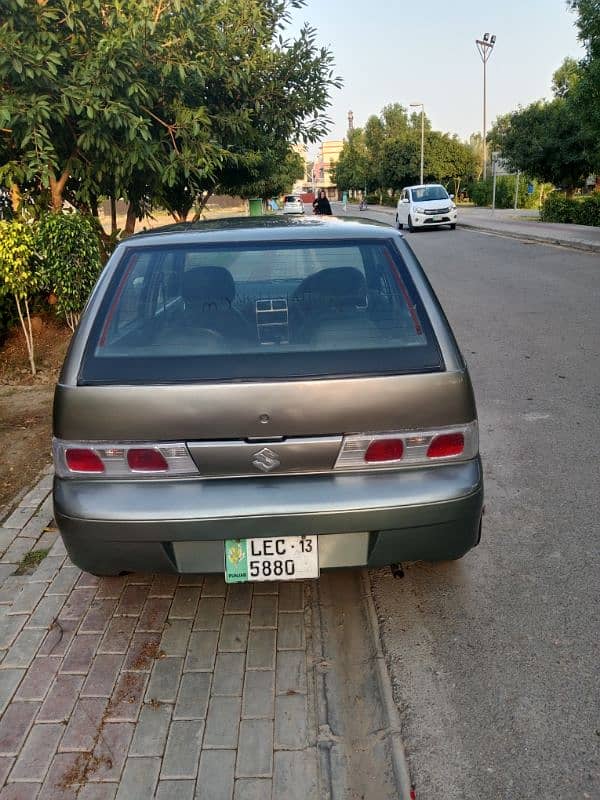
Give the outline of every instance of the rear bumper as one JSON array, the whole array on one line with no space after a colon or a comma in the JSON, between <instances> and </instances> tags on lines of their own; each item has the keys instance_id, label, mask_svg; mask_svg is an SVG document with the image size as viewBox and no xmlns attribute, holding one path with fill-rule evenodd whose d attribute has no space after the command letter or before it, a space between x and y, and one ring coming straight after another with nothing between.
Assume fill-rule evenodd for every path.
<instances>
[{"instance_id":1,"label":"rear bumper","mask_svg":"<svg viewBox=\"0 0 600 800\"><path fill-rule=\"evenodd\" d=\"M478 542L483 501L483 486L480 460L416 470L383 473L300 476L229 480L87 481L54 479L55 518L71 559L82 568L97 573L117 573L122 571L223 572L223 539L248 537L319 534L325 556L320 562L323 567L363 565L376 566L407 560L434 560L460 557Z\"/></svg>"}]
</instances>

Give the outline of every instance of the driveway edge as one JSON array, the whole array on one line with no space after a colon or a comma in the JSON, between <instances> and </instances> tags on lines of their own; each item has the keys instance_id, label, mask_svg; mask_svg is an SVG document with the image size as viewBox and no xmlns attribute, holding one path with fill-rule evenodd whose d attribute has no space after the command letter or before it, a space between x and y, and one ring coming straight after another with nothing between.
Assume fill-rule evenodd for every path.
<instances>
[{"instance_id":1,"label":"driveway edge","mask_svg":"<svg viewBox=\"0 0 600 800\"><path fill-rule=\"evenodd\" d=\"M547 237L507 230L500 230L495 228L458 221L457 227L476 231L532 243L546 245L564 247L590 253L600 253L600 246L583 242Z\"/></svg>"},{"instance_id":2,"label":"driveway edge","mask_svg":"<svg viewBox=\"0 0 600 800\"><path fill-rule=\"evenodd\" d=\"M400 718L393 696L393 691L379 632L379 627L368 570L364 567L361 571L361 581L363 589L363 596L366 607L369 626L375 653L376 670L381 699L385 712L393 763L394 774L401 793L400 800L411 800L412 786L407 758L401 734Z\"/></svg>"}]
</instances>

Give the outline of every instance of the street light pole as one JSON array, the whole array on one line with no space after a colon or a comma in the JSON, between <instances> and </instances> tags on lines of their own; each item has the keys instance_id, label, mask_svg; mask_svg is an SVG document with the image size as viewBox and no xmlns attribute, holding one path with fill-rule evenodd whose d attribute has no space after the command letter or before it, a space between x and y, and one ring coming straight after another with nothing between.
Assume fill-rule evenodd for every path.
<instances>
[{"instance_id":1,"label":"street light pole","mask_svg":"<svg viewBox=\"0 0 600 800\"><path fill-rule=\"evenodd\" d=\"M486 32L481 40L476 40L476 45L483 63L483 156L483 179L485 180L487 176L487 164L486 141L487 126L486 111L486 103L487 99L486 94L487 89L486 84L486 65L490 57L496 41L496 36Z\"/></svg>"},{"instance_id":2,"label":"street light pole","mask_svg":"<svg viewBox=\"0 0 600 800\"><path fill-rule=\"evenodd\" d=\"M421 147L420 170L420 183L423 184L424 178L424 103L411 103L410 106L413 107L421 107Z\"/></svg>"}]
</instances>

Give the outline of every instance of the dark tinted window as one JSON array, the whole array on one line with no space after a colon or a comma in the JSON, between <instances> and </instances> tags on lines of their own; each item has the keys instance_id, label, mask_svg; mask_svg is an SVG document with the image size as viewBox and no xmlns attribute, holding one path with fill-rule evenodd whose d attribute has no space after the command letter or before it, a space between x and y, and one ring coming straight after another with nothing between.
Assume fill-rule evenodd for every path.
<instances>
[{"instance_id":1,"label":"dark tinted window","mask_svg":"<svg viewBox=\"0 0 600 800\"><path fill-rule=\"evenodd\" d=\"M354 374L377 374L441 369L439 350L425 313L395 246L380 241L272 243L268 245L198 246L127 248L93 326L80 377L82 382L167 382L180 380L257 379Z\"/></svg>"}]
</instances>

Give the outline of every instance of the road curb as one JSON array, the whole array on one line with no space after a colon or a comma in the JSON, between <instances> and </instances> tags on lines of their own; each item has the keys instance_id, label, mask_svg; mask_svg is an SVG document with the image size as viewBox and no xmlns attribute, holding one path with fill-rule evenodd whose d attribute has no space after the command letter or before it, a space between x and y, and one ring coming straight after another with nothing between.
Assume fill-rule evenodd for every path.
<instances>
[{"instance_id":1,"label":"road curb","mask_svg":"<svg viewBox=\"0 0 600 800\"><path fill-rule=\"evenodd\" d=\"M392 686L379 633L379 626L371 589L371 585L368 570L364 567L361 571L361 581L363 589L363 596L367 611L367 616L374 648L378 682L380 694L387 719L386 720L392 755L394 773L400 792L399 800L411 800L412 786L407 758L401 735L400 719L396 704L394 700Z\"/></svg>"},{"instance_id":2,"label":"road curb","mask_svg":"<svg viewBox=\"0 0 600 800\"><path fill-rule=\"evenodd\" d=\"M590 244L568 240L538 236L534 234L530 234L504 230L458 221L458 227L522 241L553 246L559 246L590 253L600 253L600 245Z\"/></svg>"}]
</instances>

